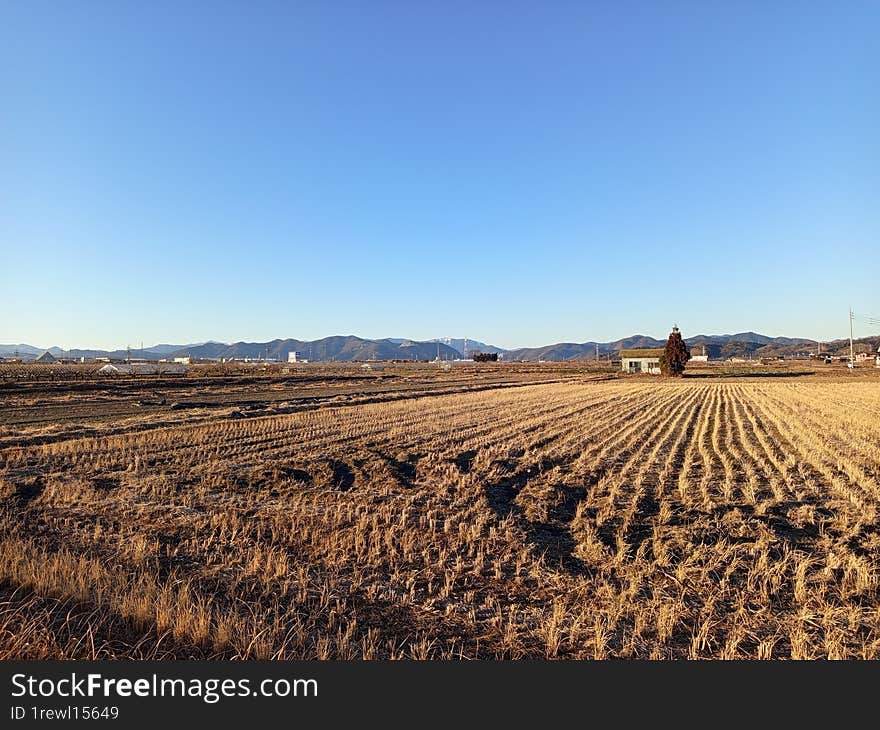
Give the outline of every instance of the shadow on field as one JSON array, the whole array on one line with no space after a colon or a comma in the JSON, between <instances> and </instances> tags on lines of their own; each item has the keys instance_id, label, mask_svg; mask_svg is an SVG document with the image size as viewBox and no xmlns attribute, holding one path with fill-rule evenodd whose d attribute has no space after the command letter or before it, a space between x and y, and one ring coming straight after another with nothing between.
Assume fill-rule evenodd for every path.
<instances>
[{"instance_id":1,"label":"shadow on field","mask_svg":"<svg viewBox=\"0 0 880 730\"><path fill-rule=\"evenodd\" d=\"M476 450L470 450L459 453L452 461L464 475L469 473L472 467L474 459L475 459L478 453Z\"/></svg>"},{"instance_id":2,"label":"shadow on field","mask_svg":"<svg viewBox=\"0 0 880 730\"><path fill-rule=\"evenodd\" d=\"M549 511L550 522L534 521L528 518L523 507L516 502L517 496L535 475L534 469L528 469L486 485L484 491L488 505L498 518L503 520L512 515L517 523L526 534L527 539L545 559L550 564L558 565L566 572L574 576L589 575L590 571L582 560L574 555L576 544L570 525L575 516L579 503L586 498L588 486L577 487L554 485L561 499Z\"/></svg>"},{"instance_id":3,"label":"shadow on field","mask_svg":"<svg viewBox=\"0 0 880 730\"><path fill-rule=\"evenodd\" d=\"M96 477L92 479L92 485L95 490L102 491L110 491L120 487L121 481L118 477L108 476L102 476L100 477Z\"/></svg>"},{"instance_id":4,"label":"shadow on field","mask_svg":"<svg viewBox=\"0 0 880 730\"><path fill-rule=\"evenodd\" d=\"M112 610L67 598L60 599L40 596L7 580L0 582L0 603L13 618L12 626L16 626L17 616L22 616L22 626L35 617L39 620L45 637L43 643L18 641L14 646L14 656L6 656L0 647L0 660L17 659L39 660L49 658L79 659L87 660L120 658L164 660L173 659L199 659L218 658L218 653L206 647L190 644L172 635L170 630L156 637L154 626L144 629Z\"/></svg>"},{"instance_id":5,"label":"shadow on field","mask_svg":"<svg viewBox=\"0 0 880 730\"><path fill-rule=\"evenodd\" d=\"M38 475L28 480L22 482L17 485L16 490L19 503L22 507L26 506L32 501L41 495L45 488L45 483L42 477Z\"/></svg>"},{"instance_id":6,"label":"shadow on field","mask_svg":"<svg viewBox=\"0 0 880 730\"><path fill-rule=\"evenodd\" d=\"M396 458L388 453L376 450L372 452L381 459L386 462L391 470L394 477L401 486L406 487L412 487L418 476L418 462L423 455L417 454L408 455L405 459Z\"/></svg>"},{"instance_id":7,"label":"shadow on field","mask_svg":"<svg viewBox=\"0 0 880 730\"><path fill-rule=\"evenodd\" d=\"M682 378L693 379L743 378L791 378L815 375L815 371L800 371L770 372L764 371L762 372L687 372L682 374Z\"/></svg>"},{"instance_id":8,"label":"shadow on field","mask_svg":"<svg viewBox=\"0 0 880 730\"><path fill-rule=\"evenodd\" d=\"M343 461L339 460L330 460L328 463L332 473L332 485L337 489L344 492L350 490L354 485L355 479L355 475L351 467Z\"/></svg>"}]
</instances>

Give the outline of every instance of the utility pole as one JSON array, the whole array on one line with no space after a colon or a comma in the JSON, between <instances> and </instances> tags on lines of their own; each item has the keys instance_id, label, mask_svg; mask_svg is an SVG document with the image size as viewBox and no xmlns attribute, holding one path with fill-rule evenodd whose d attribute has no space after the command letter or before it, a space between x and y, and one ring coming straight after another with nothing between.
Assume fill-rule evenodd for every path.
<instances>
[{"instance_id":1,"label":"utility pole","mask_svg":"<svg viewBox=\"0 0 880 730\"><path fill-rule=\"evenodd\" d=\"M597 343L596 342L595 347L596 361L600 360L599 359L599 344Z\"/></svg>"},{"instance_id":2,"label":"utility pole","mask_svg":"<svg viewBox=\"0 0 880 730\"><path fill-rule=\"evenodd\" d=\"M849 367L854 369L854 358L853 335L853 321L854 317L851 306L849 311L850 337L850 356Z\"/></svg>"}]
</instances>

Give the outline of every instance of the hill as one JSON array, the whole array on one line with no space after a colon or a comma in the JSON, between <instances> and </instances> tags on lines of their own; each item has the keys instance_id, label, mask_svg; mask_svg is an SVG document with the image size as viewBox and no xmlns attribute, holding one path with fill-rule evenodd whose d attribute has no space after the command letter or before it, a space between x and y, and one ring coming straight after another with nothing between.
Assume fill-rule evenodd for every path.
<instances>
[{"instance_id":1,"label":"hill","mask_svg":"<svg viewBox=\"0 0 880 730\"><path fill-rule=\"evenodd\" d=\"M508 351L499 347L476 340L460 338L440 338L440 342L447 345L463 355L465 357L470 357L470 353L477 351L484 353L490 353L503 354Z\"/></svg>"},{"instance_id":2,"label":"hill","mask_svg":"<svg viewBox=\"0 0 880 730\"><path fill-rule=\"evenodd\" d=\"M47 348L56 357L88 358L107 357L118 359L142 357L149 360L188 356L201 359L265 359L286 361L290 352L298 352L303 359L319 361L402 360L433 360L439 355L441 359L457 359L464 356L465 338L445 338L429 341L418 341L401 338L388 338L372 340L349 335L330 337L309 341L288 338L262 342L237 342L232 344L212 341L185 345L161 344L142 349L137 348L113 350ZM769 337L752 331L734 334L698 335L685 339L694 354L706 354L712 359L735 357L791 357L817 351L817 344L814 340L786 337ZM467 339L467 354L475 350L499 354L506 361L561 361L594 359L598 348L600 359L609 359L622 349L662 347L666 341L639 334L609 342L559 343L538 347L507 350L476 340ZM0 357L18 356L24 359L34 359L46 349L23 343L0 345ZM849 339L841 339L822 344L822 351L837 355L849 354ZM875 352L880 344L880 335L856 340L861 350Z\"/></svg>"},{"instance_id":3,"label":"hill","mask_svg":"<svg viewBox=\"0 0 880 730\"><path fill-rule=\"evenodd\" d=\"M33 357L37 357L44 352L44 349L38 348L31 345L23 344L0 344L0 357L21 357L27 359Z\"/></svg>"},{"instance_id":4,"label":"hill","mask_svg":"<svg viewBox=\"0 0 880 730\"><path fill-rule=\"evenodd\" d=\"M815 341L799 338L778 337L774 338L752 332L717 335L698 335L685 339L686 344L697 354L702 354L704 346L707 355L713 359L737 356L777 356L779 350L786 349L793 351L800 351L812 344L815 350ZM539 360L556 361L587 359L595 359L597 344L600 358L608 358L623 349L664 347L666 341L643 335L634 335L611 342L560 343L537 348L524 348L512 350L505 354L505 359L535 361Z\"/></svg>"},{"instance_id":5,"label":"hill","mask_svg":"<svg viewBox=\"0 0 880 730\"><path fill-rule=\"evenodd\" d=\"M453 359L462 357L459 352L442 343L432 342L420 342L409 340L396 341L391 339L370 340L350 335L346 336L333 336L311 341L303 341L295 339L277 339L266 343L252 342L239 342L231 344L213 343L186 348L172 355L216 359L267 358L273 360L287 361L289 352L297 352L302 359L323 361L384 360L433 360L439 353L440 359Z\"/></svg>"}]
</instances>

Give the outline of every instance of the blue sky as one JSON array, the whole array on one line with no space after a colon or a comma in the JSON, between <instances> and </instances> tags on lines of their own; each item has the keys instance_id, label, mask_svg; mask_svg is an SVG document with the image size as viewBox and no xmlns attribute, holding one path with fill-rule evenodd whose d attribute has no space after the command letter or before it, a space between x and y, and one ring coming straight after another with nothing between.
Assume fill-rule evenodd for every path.
<instances>
[{"instance_id":1,"label":"blue sky","mask_svg":"<svg viewBox=\"0 0 880 730\"><path fill-rule=\"evenodd\" d=\"M878 235L880 231L880 6L875 2L397 2L2 2L0 7L0 342L111 348L137 343L315 338L332 334L414 337L466 336L510 347L565 341L608 340L638 332L663 337L676 320L686 335L746 331L827 339L847 335L847 309L880 318Z\"/></svg>"}]
</instances>

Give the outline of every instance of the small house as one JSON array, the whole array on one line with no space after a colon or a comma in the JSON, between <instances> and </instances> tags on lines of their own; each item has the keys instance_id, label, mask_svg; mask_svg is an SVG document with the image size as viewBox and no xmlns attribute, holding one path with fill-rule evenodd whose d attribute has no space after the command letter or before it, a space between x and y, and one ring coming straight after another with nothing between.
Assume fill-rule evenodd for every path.
<instances>
[{"instance_id":1,"label":"small house","mask_svg":"<svg viewBox=\"0 0 880 730\"><path fill-rule=\"evenodd\" d=\"M639 348L621 350L620 355L622 372L634 374L637 373L660 374L660 359L664 352L664 348Z\"/></svg>"}]
</instances>

